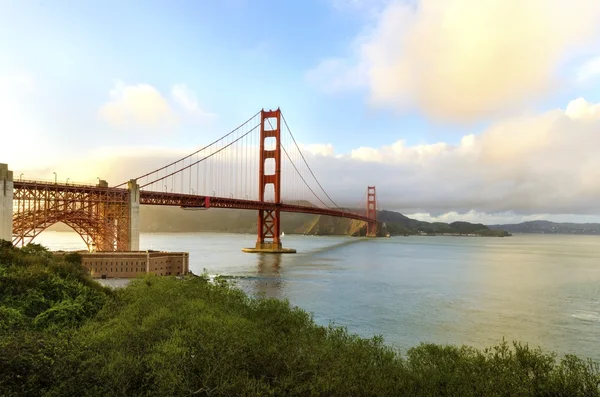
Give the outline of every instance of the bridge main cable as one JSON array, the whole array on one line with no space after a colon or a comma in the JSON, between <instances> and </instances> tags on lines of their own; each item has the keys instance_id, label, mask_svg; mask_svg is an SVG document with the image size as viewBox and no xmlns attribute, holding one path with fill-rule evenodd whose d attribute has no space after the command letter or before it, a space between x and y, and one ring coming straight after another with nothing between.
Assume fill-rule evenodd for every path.
<instances>
[{"instance_id":1,"label":"bridge main cable","mask_svg":"<svg viewBox=\"0 0 600 397\"><path fill-rule=\"evenodd\" d=\"M255 130L261 126L257 125L251 129L231 142L214 152L193 163L192 163L169 174L152 181L140 186L142 188L160 181L172 176L192 167L193 166L219 153L232 145L248 135ZM171 164L177 163L191 156L190 155L177 161ZM165 168L164 166L163 168L145 175L146 176L157 172ZM231 133L214 142L215 143L225 138L231 134ZM198 153L198 151L191 155ZM139 178L143 178L143 176Z\"/></svg>"},{"instance_id":2,"label":"bridge main cable","mask_svg":"<svg viewBox=\"0 0 600 397\"><path fill-rule=\"evenodd\" d=\"M211 143L186 156L175 161L162 167L147 173L143 175L134 179L141 179L158 172L163 170L178 163L191 157L203 151L221 141L234 133L240 129L247 124L258 115L260 114L260 110L247 120L241 124L236 128L227 134L217 139ZM125 182L118 185L114 186L116 188L124 186L129 182ZM156 180L155 182L160 180L165 178L161 178ZM251 131L257 128L258 127L254 127ZM248 135L246 133L244 136Z\"/></svg>"},{"instance_id":3,"label":"bridge main cable","mask_svg":"<svg viewBox=\"0 0 600 397\"><path fill-rule=\"evenodd\" d=\"M327 208L330 208L314 191L306 181L298 169L296 165L290 157L287 151L283 145L281 147L286 156L300 177L305 184L313 195Z\"/></svg>"},{"instance_id":4,"label":"bridge main cable","mask_svg":"<svg viewBox=\"0 0 600 397\"><path fill-rule=\"evenodd\" d=\"M322 186L316 177L301 151L287 122L282 111L281 115L285 125L301 157L308 169L317 184L326 196L336 208L341 209L331 198ZM317 197L321 202L323 201ZM309 186L310 191L312 191ZM314 192L312 193L317 195Z\"/></svg>"}]
</instances>

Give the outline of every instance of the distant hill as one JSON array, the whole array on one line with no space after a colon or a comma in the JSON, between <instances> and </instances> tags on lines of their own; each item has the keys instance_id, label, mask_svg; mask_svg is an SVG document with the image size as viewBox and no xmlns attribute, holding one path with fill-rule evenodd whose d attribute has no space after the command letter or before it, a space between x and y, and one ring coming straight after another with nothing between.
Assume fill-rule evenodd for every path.
<instances>
[{"instance_id":1,"label":"distant hill","mask_svg":"<svg viewBox=\"0 0 600 397\"><path fill-rule=\"evenodd\" d=\"M256 233L257 223L257 215L256 211L233 209L187 210L176 207L149 206L140 206L140 230L147 233L174 232L194 232L203 231L245 233ZM393 211L378 211L379 230L380 235L387 233L394 235L414 235L418 234L435 235L447 234L458 235L505 236L510 235L503 231L492 231L486 225L463 222L445 223L432 223L415 220ZM343 235L364 236L366 232L366 226L364 222L335 217L293 213L281 213L281 228L287 234L334 235ZM53 225L49 230L62 231L71 231L65 224ZM308 203L297 203L302 206Z\"/></svg>"},{"instance_id":2,"label":"distant hill","mask_svg":"<svg viewBox=\"0 0 600 397\"><path fill-rule=\"evenodd\" d=\"M511 235L503 230L493 230L482 224L474 224L466 222L454 222L449 224L440 222L431 223L413 219L396 212L383 210L378 212L378 220L384 223L391 234L415 234L438 235L450 234L453 235L475 235L482 236L503 237Z\"/></svg>"},{"instance_id":3,"label":"distant hill","mask_svg":"<svg viewBox=\"0 0 600 397\"><path fill-rule=\"evenodd\" d=\"M495 230L505 230L511 233L528 233L551 234L570 234L593 235L600 235L600 223L585 223L581 224L575 223L559 223L541 220L542 221L532 221L516 224L490 225L489 228Z\"/></svg>"}]
</instances>

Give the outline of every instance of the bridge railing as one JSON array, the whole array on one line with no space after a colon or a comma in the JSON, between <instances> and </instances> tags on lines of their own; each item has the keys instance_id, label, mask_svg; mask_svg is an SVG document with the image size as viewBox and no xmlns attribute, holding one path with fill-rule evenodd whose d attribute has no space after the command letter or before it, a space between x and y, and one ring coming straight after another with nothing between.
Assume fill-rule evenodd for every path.
<instances>
[{"instance_id":1,"label":"bridge railing","mask_svg":"<svg viewBox=\"0 0 600 397\"><path fill-rule=\"evenodd\" d=\"M26 179L21 178L13 180L13 183L24 183L28 184L49 185L59 185L63 186L84 187L91 187L96 188L100 187L99 184L65 181L57 181L46 179Z\"/></svg>"}]
</instances>

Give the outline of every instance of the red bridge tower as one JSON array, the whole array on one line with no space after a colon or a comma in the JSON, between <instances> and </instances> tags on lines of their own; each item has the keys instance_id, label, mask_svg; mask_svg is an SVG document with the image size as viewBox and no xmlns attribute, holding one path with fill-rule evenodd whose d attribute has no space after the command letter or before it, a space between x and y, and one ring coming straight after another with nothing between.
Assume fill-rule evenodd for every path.
<instances>
[{"instance_id":1,"label":"red bridge tower","mask_svg":"<svg viewBox=\"0 0 600 397\"><path fill-rule=\"evenodd\" d=\"M259 171L259 202L265 202L265 191L268 185L273 185L274 197L273 208L258 211L258 236L255 248L244 248L243 252L284 253L295 253L296 249L289 249L283 248L280 238L281 229L280 226L280 209L278 208L281 204L281 145L280 147L281 128L280 124L281 118L281 112L279 108L277 110L261 111L260 142ZM274 174L266 174L265 165L268 159L274 159ZM270 138L274 138L271 143L266 147L266 141Z\"/></svg>"},{"instance_id":2,"label":"red bridge tower","mask_svg":"<svg viewBox=\"0 0 600 397\"><path fill-rule=\"evenodd\" d=\"M369 186L367 193L367 218L373 220L367 223L367 237L377 237L377 209L376 190L375 186Z\"/></svg>"}]
</instances>

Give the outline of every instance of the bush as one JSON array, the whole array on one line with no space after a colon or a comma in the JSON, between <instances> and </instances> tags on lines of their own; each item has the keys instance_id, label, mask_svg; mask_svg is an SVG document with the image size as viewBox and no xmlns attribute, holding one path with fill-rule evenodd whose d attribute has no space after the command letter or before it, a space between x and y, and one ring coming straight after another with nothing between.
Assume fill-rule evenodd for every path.
<instances>
[{"instance_id":1,"label":"bush","mask_svg":"<svg viewBox=\"0 0 600 397\"><path fill-rule=\"evenodd\" d=\"M222 281L212 285L205 277L148 277L135 280L128 287L112 292L101 287L86 276L76 257L56 258L38 246L21 250L0 246L0 391L7 396L45 395L50 396L183 396L194 395L247 396L264 395L301 396L314 395L337 396L483 396L599 396L600 372L597 364L569 355L558 362L554 356L518 343L511 346L506 342L482 351L473 348L424 344L411 349L403 356L385 345L380 337L365 339L348 333L345 328L317 326L309 314L282 301L271 299L253 299Z\"/></svg>"},{"instance_id":2,"label":"bush","mask_svg":"<svg viewBox=\"0 0 600 397\"><path fill-rule=\"evenodd\" d=\"M598 395L599 372L597 367L571 356L557 363L555 356L517 343L510 347L507 342L483 351L471 348L426 344L410 349L404 358L384 344L381 338L364 339L348 333L345 328L316 326L309 314L282 301L270 299L251 299L238 290L223 286L212 285L202 278L188 277L184 279L150 277L135 282L119 292L119 299L106 307L97 318L84 326L78 334L79 343L86 342L88 350L82 359L80 384L91 383L96 387L89 395L111 393L117 395L210 395L325 395L329 396L446 395L474 396L587 395ZM86 390L69 390L84 395Z\"/></svg>"}]
</instances>

